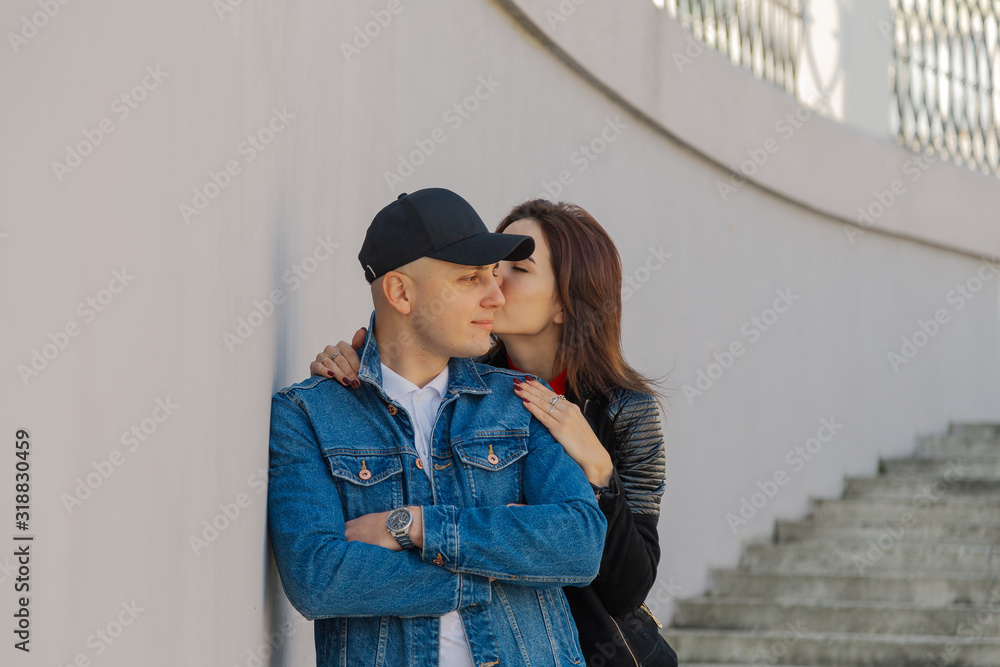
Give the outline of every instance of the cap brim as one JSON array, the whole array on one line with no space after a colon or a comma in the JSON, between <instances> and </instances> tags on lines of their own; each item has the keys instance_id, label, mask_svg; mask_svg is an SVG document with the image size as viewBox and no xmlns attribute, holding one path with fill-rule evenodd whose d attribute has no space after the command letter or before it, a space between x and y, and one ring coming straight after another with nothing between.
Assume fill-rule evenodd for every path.
<instances>
[{"instance_id":1,"label":"cap brim","mask_svg":"<svg viewBox=\"0 0 1000 667\"><path fill-rule=\"evenodd\" d=\"M502 260L517 261L526 259L533 253L535 244L532 237L524 235L485 232L458 241L427 255L432 258L453 263L470 266L485 266L494 264Z\"/></svg>"}]
</instances>

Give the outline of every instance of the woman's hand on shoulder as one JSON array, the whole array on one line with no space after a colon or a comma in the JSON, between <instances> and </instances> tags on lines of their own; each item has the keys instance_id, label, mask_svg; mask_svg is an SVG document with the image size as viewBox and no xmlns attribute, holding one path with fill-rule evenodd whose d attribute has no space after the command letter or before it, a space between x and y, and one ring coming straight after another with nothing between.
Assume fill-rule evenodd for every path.
<instances>
[{"instance_id":1,"label":"woman's hand on shoulder","mask_svg":"<svg viewBox=\"0 0 1000 667\"><path fill-rule=\"evenodd\" d=\"M356 351L363 345L366 333L364 326L356 332L350 344L345 341L341 341L333 346L328 346L316 356L316 360L310 364L310 371L312 375L318 375L333 378L345 386L357 388L361 385L358 376L360 365L360 359Z\"/></svg>"},{"instance_id":2,"label":"woman's hand on shoulder","mask_svg":"<svg viewBox=\"0 0 1000 667\"><path fill-rule=\"evenodd\" d=\"M562 397L552 403L558 395L535 380L521 381L515 377L515 393L521 398L526 409L542 423L550 432L555 440L563 446L568 455L578 463L591 483L600 486L608 486L613 469L611 458L594 432L579 406Z\"/></svg>"}]
</instances>

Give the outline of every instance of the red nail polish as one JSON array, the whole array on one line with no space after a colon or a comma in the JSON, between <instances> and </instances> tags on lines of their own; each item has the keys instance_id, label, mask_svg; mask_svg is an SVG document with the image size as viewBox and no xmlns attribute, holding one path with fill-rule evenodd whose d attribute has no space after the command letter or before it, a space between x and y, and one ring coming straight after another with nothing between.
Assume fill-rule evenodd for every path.
<instances>
[{"instance_id":1,"label":"red nail polish","mask_svg":"<svg viewBox=\"0 0 1000 667\"><path fill-rule=\"evenodd\" d=\"M523 391L523 387L520 385L515 385L513 389L517 392Z\"/></svg>"},{"instance_id":2,"label":"red nail polish","mask_svg":"<svg viewBox=\"0 0 1000 667\"><path fill-rule=\"evenodd\" d=\"M523 381L522 379L515 377L514 379L513 377L513 382L518 385L522 383Z\"/></svg>"},{"instance_id":3,"label":"red nail polish","mask_svg":"<svg viewBox=\"0 0 1000 667\"><path fill-rule=\"evenodd\" d=\"M524 400L522 400L522 403L526 406L530 405L530 401Z\"/></svg>"},{"instance_id":4,"label":"red nail polish","mask_svg":"<svg viewBox=\"0 0 1000 667\"><path fill-rule=\"evenodd\" d=\"M328 377L334 377L334 373L333 372L328 370L326 374L327 374Z\"/></svg>"},{"instance_id":5,"label":"red nail polish","mask_svg":"<svg viewBox=\"0 0 1000 667\"><path fill-rule=\"evenodd\" d=\"M346 379L347 378L344 378L340 380L341 384L346 387L350 385L349 384Z\"/></svg>"},{"instance_id":6,"label":"red nail polish","mask_svg":"<svg viewBox=\"0 0 1000 667\"><path fill-rule=\"evenodd\" d=\"M358 389L360 386L360 381L356 379L351 382L351 385L354 389Z\"/></svg>"}]
</instances>

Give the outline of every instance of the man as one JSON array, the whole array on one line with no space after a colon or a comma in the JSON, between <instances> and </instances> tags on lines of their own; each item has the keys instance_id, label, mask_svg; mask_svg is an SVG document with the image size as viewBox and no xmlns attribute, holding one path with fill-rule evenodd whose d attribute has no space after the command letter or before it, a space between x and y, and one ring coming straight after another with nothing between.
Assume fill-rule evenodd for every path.
<instances>
[{"instance_id":1,"label":"man","mask_svg":"<svg viewBox=\"0 0 1000 667\"><path fill-rule=\"evenodd\" d=\"M426 189L400 197L376 214L358 257L373 291L374 311L360 354L359 389L347 389L331 379L315 377L276 393L272 405L268 500L271 540L286 596L303 615L315 621L317 664L431 667L558 666L582 663L577 635L561 586L590 583L599 568L607 522L581 469L522 404L512 388L517 372L476 364L470 358L488 351L492 318L505 301L493 274L499 260L528 258L535 245L530 237L489 233L475 210L457 194L443 189Z\"/></svg>"}]
</instances>

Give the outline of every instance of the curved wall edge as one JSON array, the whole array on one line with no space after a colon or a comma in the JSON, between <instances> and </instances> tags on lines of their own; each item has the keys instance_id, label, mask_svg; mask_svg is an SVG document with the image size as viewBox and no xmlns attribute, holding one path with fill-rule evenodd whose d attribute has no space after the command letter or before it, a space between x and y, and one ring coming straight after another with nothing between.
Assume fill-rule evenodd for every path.
<instances>
[{"instance_id":1,"label":"curved wall edge","mask_svg":"<svg viewBox=\"0 0 1000 667\"><path fill-rule=\"evenodd\" d=\"M811 111L776 87L760 81L699 42L667 14L646 0L620 0L612 4L581 0L496 0L517 22L555 56L642 121L731 173L719 179L718 192L722 201L737 202L742 178L774 195L847 224L846 235L864 228L979 257L1000 257L1000 227L994 221L976 218L976 211L1000 209L1000 184L995 178L909 151L887 140L873 137Z\"/></svg>"}]
</instances>

